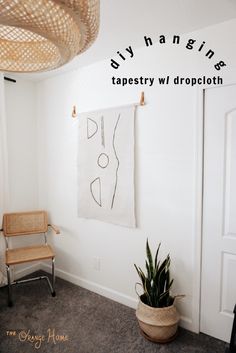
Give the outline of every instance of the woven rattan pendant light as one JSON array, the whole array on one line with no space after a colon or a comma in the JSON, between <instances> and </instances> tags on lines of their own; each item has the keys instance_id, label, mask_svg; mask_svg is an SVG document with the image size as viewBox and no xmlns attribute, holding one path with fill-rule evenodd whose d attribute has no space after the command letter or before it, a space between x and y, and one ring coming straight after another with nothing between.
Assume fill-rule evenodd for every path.
<instances>
[{"instance_id":1,"label":"woven rattan pendant light","mask_svg":"<svg viewBox=\"0 0 236 353\"><path fill-rule=\"evenodd\" d=\"M0 0L0 71L23 72L46 71L59 67L68 62L77 55L87 49L97 36L99 24L99 0Z\"/></svg>"}]
</instances>

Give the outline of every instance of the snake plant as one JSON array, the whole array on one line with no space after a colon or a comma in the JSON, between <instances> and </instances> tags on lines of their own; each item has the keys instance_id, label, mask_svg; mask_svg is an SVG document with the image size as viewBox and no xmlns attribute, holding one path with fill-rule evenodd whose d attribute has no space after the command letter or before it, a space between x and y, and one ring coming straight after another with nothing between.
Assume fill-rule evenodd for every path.
<instances>
[{"instance_id":1,"label":"snake plant","mask_svg":"<svg viewBox=\"0 0 236 353\"><path fill-rule=\"evenodd\" d=\"M170 280L170 263L171 261L169 253L167 256L162 262L159 259L159 251L161 244L161 242L158 246L155 256L154 261L149 245L147 238L146 247L146 254L147 258L145 262L146 264L146 273L139 267L134 264L136 270L142 282L137 284L142 285L143 293L140 297L141 301L149 306L158 308L163 307L167 307L173 304L175 298L170 295L170 290L173 283L173 279Z\"/></svg>"}]
</instances>

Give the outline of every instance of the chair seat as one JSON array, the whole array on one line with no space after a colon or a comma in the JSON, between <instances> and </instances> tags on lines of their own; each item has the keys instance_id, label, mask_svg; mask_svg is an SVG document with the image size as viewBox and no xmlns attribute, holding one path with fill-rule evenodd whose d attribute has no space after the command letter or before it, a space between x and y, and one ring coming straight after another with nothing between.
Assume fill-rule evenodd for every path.
<instances>
[{"instance_id":1,"label":"chair seat","mask_svg":"<svg viewBox=\"0 0 236 353\"><path fill-rule=\"evenodd\" d=\"M12 265L24 263L26 262L37 261L45 259L51 259L56 256L55 255L50 245L37 245L39 246L24 247L22 248L10 249L6 251L6 265Z\"/></svg>"}]
</instances>

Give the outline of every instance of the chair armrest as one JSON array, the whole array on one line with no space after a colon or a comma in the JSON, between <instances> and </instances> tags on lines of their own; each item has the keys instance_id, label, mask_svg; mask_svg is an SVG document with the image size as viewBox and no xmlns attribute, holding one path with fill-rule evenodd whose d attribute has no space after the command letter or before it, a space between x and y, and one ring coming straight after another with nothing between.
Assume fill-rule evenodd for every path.
<instances>
[{"instance_id":1,"label":"chair armrest","mask_svg":"<svg viewBox=\"0 0 236 353\"><path fill-rule=\"evenodd\" d=\"M56 234L60 234L60 232L59 228L54 225L50 224L47 225L52 228L52 229L55 233Z\"/></svg>"}]
</instances>

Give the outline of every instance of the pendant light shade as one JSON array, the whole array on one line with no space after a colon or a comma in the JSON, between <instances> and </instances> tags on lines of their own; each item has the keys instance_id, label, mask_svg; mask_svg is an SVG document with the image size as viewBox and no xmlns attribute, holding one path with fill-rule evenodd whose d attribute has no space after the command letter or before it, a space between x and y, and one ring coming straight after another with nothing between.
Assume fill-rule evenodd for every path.
<instances>
[{"instance_id":1,"label":"pendant light shade","mask_svg":"<svg viewBox=\"0 0 236 353\"><path fill-rule=\"evenodd\" d=\"M25 72L45 71L57 68L68 62L80 53L84 51L90 46L97 36L99 25L99 0L0 0L0 71Z\"/></svg>"}]
</instances>

